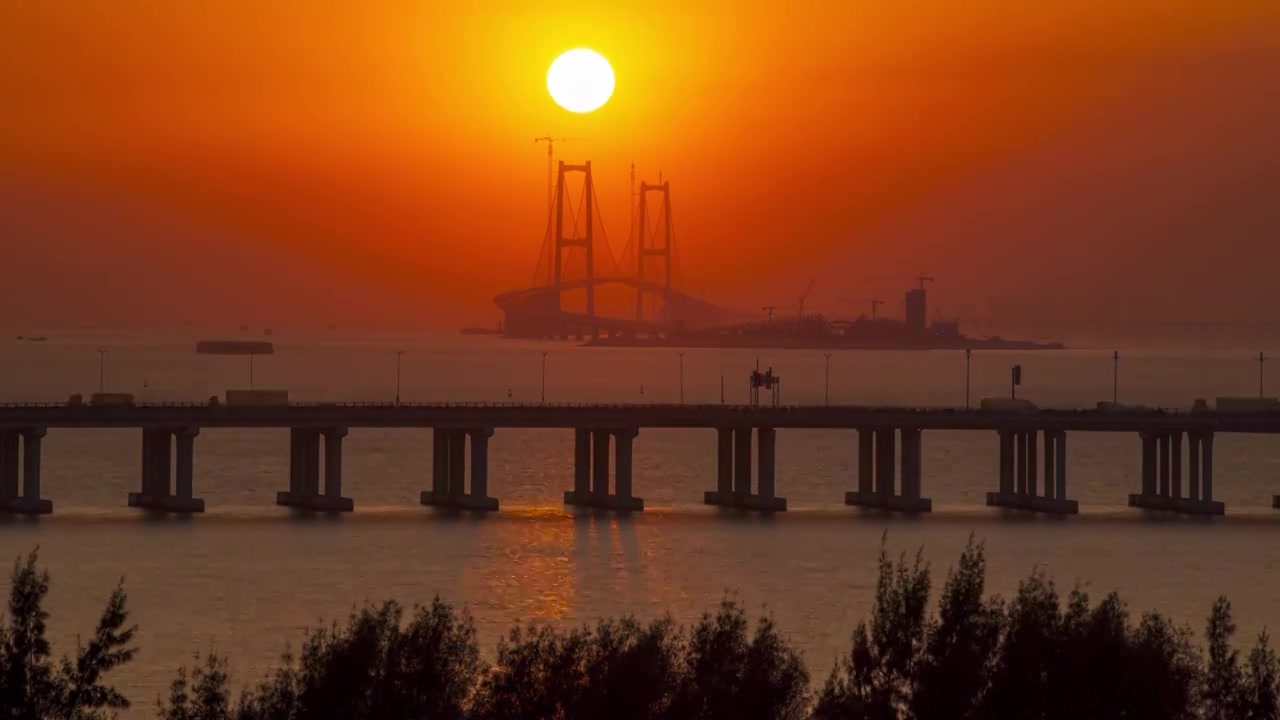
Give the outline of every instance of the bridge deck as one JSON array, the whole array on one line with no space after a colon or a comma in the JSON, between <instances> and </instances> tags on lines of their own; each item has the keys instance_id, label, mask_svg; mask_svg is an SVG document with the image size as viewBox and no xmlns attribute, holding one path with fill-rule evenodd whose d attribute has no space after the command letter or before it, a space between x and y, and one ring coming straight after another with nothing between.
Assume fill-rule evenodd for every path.
<instances>
[{"instance_id":1,"label":"bridge deck","mask_svg":"<svg viewBox=\"0 0 1280 720\"><path fill-rule=\"evenodd\" d=\"M142 404L127 406L73 406L53 404L0 404L0 428L111 428L195 426L213 428L362 427L374 428L465 427L536 428L615 427L672 428L764 427L808 429L842 429L907 427L925 430L1051 430L1101 432L1151 432L1160 431L1262 433L1280 433L1280 413L1201 413L1161 411L1115 413L1092 410L1045 410L1037 412L997 412L948 408L909 408L853 406L806 406L756 407L733 405L540 404L471 403L463 404L314 403L256 407L197 404Z\"/></svg>"}]
</instances>

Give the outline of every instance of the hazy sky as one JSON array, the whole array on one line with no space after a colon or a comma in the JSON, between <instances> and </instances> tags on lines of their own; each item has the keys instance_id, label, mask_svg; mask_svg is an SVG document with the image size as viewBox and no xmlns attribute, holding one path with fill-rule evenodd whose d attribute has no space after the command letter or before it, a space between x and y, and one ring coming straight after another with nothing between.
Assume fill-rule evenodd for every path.
<instances>
[{"instance_id":1,"label":"hazy sky","mask_svg":"<svg viewBox=\"0 0 1280 720\"><path fill-rule=\"evenodd\" d=\"M8 0L0 12L0 325L319 324L444 327L496 319L492 295L530 283L544 230L545 149L531 140L546 133L583 138L560 149L564 160L593 160L603 219L616 252L626 242L629 163L643 180L670 179L685 288L744 308L791 303L814 276L813 307L834 314L843 298L885 297L891 310L911 277L923 271L937 278L932 299L946 313L984 319L1127 317L1267 320L1280 300L1280 3L1270 0L819 2L489 2L469 3L316 1ZM591 46L612 61L618 77L614 99L597 113L577 117L557 108L545 91L546 68L559 51Z\"/></svg>"}]
</instances>

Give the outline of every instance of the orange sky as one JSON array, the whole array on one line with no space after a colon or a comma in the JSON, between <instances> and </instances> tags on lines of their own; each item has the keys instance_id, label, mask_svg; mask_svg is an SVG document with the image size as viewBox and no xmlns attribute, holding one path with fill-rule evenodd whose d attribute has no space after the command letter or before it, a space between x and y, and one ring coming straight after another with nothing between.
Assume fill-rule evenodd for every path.
<instances>
[{"instance_id":1,"label":"orange sky","mask_svg":"<svg viewBox=\"0 0 1280 720\"><path fill-rule=\"evenodd\" d=\"M410 327L493 321L492 295L530 282L543 234L545 154L531 139L547 133L584 138L561 149L564 160L593 160L604 220L616 253L626 241L629 162L644 180L670 179L686 289L746 308L790 304L811 276L816 309L836 314L844 297L897 297L919 271L935 276L934 303L948 313L994 321L1032 316L1273 319L1280 292L1280 5L1271 0L1000 1L728 3L652 0L641 3L370 3L305 0L199 2L70 0L56 3L6 2L0 8L0 304L2 325L321 324ZM544 91L545 68L559 51L589 46L609 57L618 75L617 92L602 111L579 117L558 109Z\"/></svg>"}]
</instances>

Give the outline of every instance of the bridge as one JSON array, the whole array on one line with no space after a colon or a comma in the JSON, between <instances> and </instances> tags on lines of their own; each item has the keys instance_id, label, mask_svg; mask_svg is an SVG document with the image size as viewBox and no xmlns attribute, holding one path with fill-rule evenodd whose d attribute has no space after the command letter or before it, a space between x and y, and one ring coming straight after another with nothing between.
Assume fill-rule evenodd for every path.
<instances>
[{"instance_id":1,"label":"bridge","mask_svg":"<svg viewBox=\"0 0 1280 720\"><path fill-rule=\"evenodd\" d=\"M681 329L720 325L739 319L738 314L676 289L676 246L669 180L654 184L642 183L632 192L631 227L625 247L620 257L613 256L600 216L590 162L576 166L561 161L541 251L531 286L498 294L493 300L503 315L503 330L507 337L577 339L605 336L640 337L662 337ZM599 295L617 289L611 308L603 308ZM580 176L576 200L569 184Z\"/></svg>"},{"instance_id":2,"label":"bridge","mask_svg":"<svg viewBox=\"0 0 1280 720\"><path fill-rule=\"evenodd\" d=\"M922 443L925 431L952 430L993 433L997 486L987 493L987 506L1060 515L1078 512L1078 503L1069 497L1066 469L1067 433L1104 432L1133 434L1142 469L1140 485L1127 499L1132 508L1196 515L1222 515L1226 507L1213 497L1214 439L1218 433L1280 434L1280 412L1048 410L1023 412L901 407L584 404L474 404L306 403L272 406L232 406L213 404L153 404L106 406L42 404L0 405L0 514L52 513L52 501L41 496L41 457L50 430L93 428L139 429L142 458L139 492L128 494L128 505L158 512L191 513L204 511L204 501L194 496L195 443L202 428L287 428L291 437L288 487L277 494L277 504L308 511L343 512L354 510L352 499L343 496L343 441L350 428L413 428L431 431L431 487L421 492L421 505L473 511L498 510L498 500L488 490L488 444L495 431L512 428L558 429L574 432L574 475L563 501L568 505L623 511L643 511L644 501L634 494L632 451L641 429L668 428L715 431L707 446L717 459L717 474L702 500L709 505L768 512L786 510L786 500L776 494L776 433L821 429L849 431L849 454L857 460L844 504L906 514L929 512L933 503L923 495Z\"/></svg>"}]
</instances>

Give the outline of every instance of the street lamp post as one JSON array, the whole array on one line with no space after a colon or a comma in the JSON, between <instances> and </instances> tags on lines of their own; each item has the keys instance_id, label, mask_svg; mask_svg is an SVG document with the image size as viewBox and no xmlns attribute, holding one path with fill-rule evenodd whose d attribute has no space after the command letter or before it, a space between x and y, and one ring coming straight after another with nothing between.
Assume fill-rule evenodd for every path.
<instances>
[{"instance_id":1,"label":"street lamp post","mask_svg":"<svg viewBox=\"0 0 1280 720\"><path fill-rule=\"evenodd\" d=\"M1264 395L1264 389L1263 364L1268 359L1261 350L1257 357L1259 365L1259 396L1261 399Z\"/></svg>"},{"instance_id":2,"label":"street lamp post","mask_svg":"<svg viewBox=\"0 0 1280 720\"><path fill-rule=\"evenodd\" d=\"M965 366L966 370L965 385L965 410L971 410L970 396L970 369L972 352L971 348L965 348L965 357L966 361Z\"/></svg>"},{"instance_id":3,"label":"street lamp post","mask_svg":"<svg viewBox=\"0 0 1280 720\"><path fill-rule=\"evenodd\" d=\"M541 403L545 405L546 401L546 360L548 353L547 351L542 351L541 354L542 358L541 371Z\"/></svg>"},{"instance_id":4,"label":"street lamp post","mask_svg":"<svg viewBox=\"0 0 1280 720\"><path fill-rule=\"evenodd\" d=\"M679 400L680 404L684 405L684 395L683 372L683 358L685 354L684 352L677 353L679 360Z\"/></svg>"},{"instance_id":5,"label":"street lamp post","mask_svg":"<svg viewBox=\"0 0 1280 720\"><path fill-rule=\"evenodd\" d=\"M829 406L829 374L831 353L825 353L824 356L825 361L824 370L824 405Z\"/></svg>"},{"instance_id":6,"label":"street lamp post","mask_svg":"<svg viewBox=\"0 0 1280 720\"><path fill-rule=\"evenodd\" d=\"M99 368L99 393L104 393L105 377L105 359L106 349L97 349L100 357Z\"/></svg>"},{"instance_id":7,"label":"street lamp post","mask_svg":"<svg viewBox=\"0 0 1280 720\"><path fill-rule=\"evenodd\" d=\"M1113 405L1118 405L1118 362L1120 357L1118 350L1113 352Z\"/></svg>"},{"instance_id":8,"label":"street lamp post","mask_svg":"<svg viewBox=\"0 0 1280 720\"><path fill-rule=\"evenodd\" d=\"M398 407L401 402L401 360L404 350L396 350L396 382L395 403Z\"/></svg>"}]
</instances>

